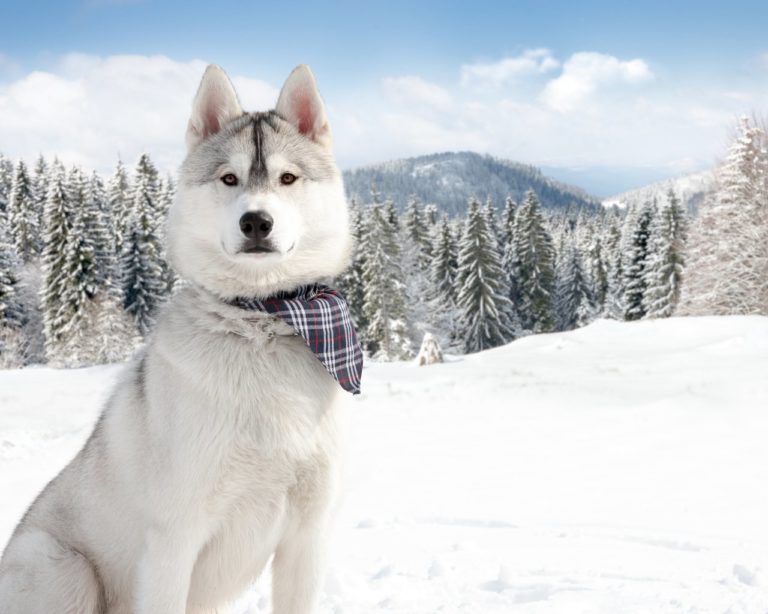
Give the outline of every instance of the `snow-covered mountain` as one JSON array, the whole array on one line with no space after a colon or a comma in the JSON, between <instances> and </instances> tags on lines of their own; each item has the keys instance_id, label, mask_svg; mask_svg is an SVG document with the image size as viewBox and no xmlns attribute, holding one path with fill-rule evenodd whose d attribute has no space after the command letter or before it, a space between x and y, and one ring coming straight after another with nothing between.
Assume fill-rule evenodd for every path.
<instances>
[{"instance_id":1,"label":"snow-covered mountain","mask_svg":"<svg viewBox=\"0 0 768 614\"><path fill-rule=\"evenodd\" d=\"M559 208L575 205L592 207L599 204L599 200L590 196L582 189L558 182L544 175L535 167L471 152L447 152L405 159L401 159L345 171L344 178L348 195L357 198L359 202L369 202L371 197L371 186L374 185L383 198L392 198L400 208L404 207L409 197L414 194L424 203L435 203L442 210L452 215L465 213L468 198L475 196L483 201L490 195L497 207L501 207L509 195L519 203L528 189L534 189L545 208Z\"/></svg>"},{"instance_id":2,"label":"snow-covered mountain","mask_svg":"<svg viewBox=\"0 0 768 614\"><path fill-rule=\"evenodd\" d=\"M362 394L353 400L350 451L344 501L331 548L331 567L322 595L320 614L389 614L434 613L531 614L652 612L656 614L711 613L765 614L768 601L768 498L765 494L768 420L768 318L757 316L653 319L632 323L601 320L574 332L529 336L502 347L423 368L410 363L368 363L364 371ZM83 444L120 370L119 365L62 371L44 367L0 372L0 550L30 501ZM231 611L243 614L270 612L268 572Z\"/></svg>"},{"instance_id":3,"label":"snow-covered mountain","mask_svg":"<svg viewBox=\"0 0 768 614\"><path fill-rule=\"evenodd\" d=\"M615 195L603 200L603 206L610 207L615 205L621 208L628 206L641 204L655 199L661 201L665 199L671 186L683 205L687 207L689 211L695 211L706 195L712 188L715 180L715 170L706 170L700 172L657 182L639 188Z\"/></svg>"}]
</instances>

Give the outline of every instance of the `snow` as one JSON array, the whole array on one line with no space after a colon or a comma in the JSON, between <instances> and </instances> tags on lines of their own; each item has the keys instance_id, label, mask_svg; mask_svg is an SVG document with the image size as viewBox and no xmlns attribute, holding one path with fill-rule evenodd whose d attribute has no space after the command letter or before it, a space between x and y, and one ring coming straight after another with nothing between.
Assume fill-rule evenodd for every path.
<instances>
[{"instance_id":1,"label":"snow","mask_svg":"<svg viewBox=\"0 0 768 614\"><path fill-rule=\"evenodd\" d=\"M526 337L504 347L426 367L406 363L368 364L354 414L347 491L332 542L332 559L320 610L324 614L404 613L630 613L727 612L731 614L766 614L768 605L768 321L764 316L659 319L625 324L602 320L574 332ZM39 368L0 372L0 540L4 542L33 496L81 446L121 366L64 371ZM269 612L269 579L265 576L233 609L238 614Z\"/></svg>"}]
</instances>

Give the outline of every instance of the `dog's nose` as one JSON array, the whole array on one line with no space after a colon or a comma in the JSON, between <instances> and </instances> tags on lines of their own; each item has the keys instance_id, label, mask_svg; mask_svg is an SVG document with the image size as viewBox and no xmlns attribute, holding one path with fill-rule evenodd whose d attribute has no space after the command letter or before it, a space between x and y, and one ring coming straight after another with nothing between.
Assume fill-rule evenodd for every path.
<instances>
[{"instance_id":1,"label":"dog's nose","mask_svg":"<svg viewBox=\"0 0 768 614\"><path fill-rule=\"evenodd\" d=\"M239 227L244 236L249 239L265 239L270 233L273 226L273 219L267 212L258 212L248 211L239 219Z\"/></svg>"}]
</instances>

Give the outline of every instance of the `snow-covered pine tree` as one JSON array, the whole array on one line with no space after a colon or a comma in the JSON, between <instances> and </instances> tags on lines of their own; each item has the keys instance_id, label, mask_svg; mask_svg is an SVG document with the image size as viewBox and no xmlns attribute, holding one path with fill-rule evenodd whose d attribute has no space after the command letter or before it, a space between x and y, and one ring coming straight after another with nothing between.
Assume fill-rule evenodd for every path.
<instances>
[{"instance_id":1,"label":"snow-covered pine tree","mask_svg":"<svg viewBox=\"0 0 768 614\"><path fill-rule=\"evenodd\" d=\"M97 256L97 238L100 234L101 216L97 203L90 198L89 183L81 169L74 167L69 175L67 185L71 216L71 225L64 262L63 276L65 280L62 293L59 298L63 324L60 336L55 349L55 364L63 366L76 367L91 365L97 363L99 341L94 334L99 311L94 304L103 280Z\"/></svg>"},{"instance_id":2,"label":"snow-covered pine tree","mask_svg":"<svg viewBox=\"0 0 768 614\"><path fill-rule=\"evenodd\" d=\"M35 210L35 196L33 190L33 184L26 166L22 159L16 165L8 206L8 217L12 239L16 253L23 262L31 262L38 254L38 246L37 237L38 233L37 222L38 217Z\"/></svg>"},{"instance_id":3,"label":"snow-covered pine tree","mask_svg":"<svg viewBox=\"0 0 768 614\"><path fill-rule=\"evenodd\" d=\"M365 330L367 323L364 312L364 263L367 250L364 244L365 239L363 211L354 198L349 202L349 221L353 244L351 257L349 266L339 277L337 281L340 290L348 302L353 321L359 330Z\"/></svg>"},{"instance_id":4,"label":"snow-covered pine tree","mask_svg":"<svg viewBox=\"0 0 768 614\"><path fill-rule=\"evenodd\" d=\"M602 314L605 317L613 319L623 319L624 310L623 301L624 292L621 250L621 233L617 210L615 210L612 215L607 218L604 234L604 260L607 270L607 293Z\"/></svg>"},{"instance_id":5,"label":"snow-covered pine tree","mask_svg":"<svg viewBox=\"0 0 768 614\"><path fill-rule=\"evenodd\" d=\"M110 200L101 177L98 173L94 172L89 180L86 198L86 207L83 212L82 221L88 241L93 247L96 265L97 279L95 291L83 311L82 340L73 342L82 347L80 364L97 364L115 362L127 358L135 348L137 341L136 331L130 317L123 309L123 295L122 280L119 276L118 255L115 251L115 235L110 230L109 216Z\"/></svg>"},{"instance_id":6,"label":"snow-covered pine tree","mask_svg":"<svg viewBox=\"0 0 768 614\"><path fill-rule=\"evenodd\" d=\"M384 204L383 208L385 217L388 223L396 235L400 233L401 228L400 219L395 202L391 199L387 199Z\"/></svg>"},{"instance_id":7,"label":"snow-covered pine tree","mask_svg":"<svg viewBox=\"0 0 768 614\"><path fill-rule=\"evenodd\" d=\"M68 246L72 231L72 220L73 214L64 169L60 163L56 162L52 166L44 217L45 223L43 236L44 242L42 258L43 281L41 289L41 301L43 316L46 356L49 362L58 363L60 355L62 335L69 318L66 313L62 301L65 296L68 283L65 266L68 253Z\"/></svg>"},{"instance_id":8,"label":"snow-covered pine tree","mask_svg":"<svg viewBox=\"0 0 768 614\"><path fill-rule=\"evenodd\" d=\"M510 292L509 296L515 306L519 307L520 297L520 293L517 284L514 262L515 258L514 239L514 230L517 205L511 198L507 198L503 212L500 231L501 237L500 248L502 269L508 284Z\"/></svg>"},{"instance_id":9,"label":"snow-covered pine tree","mask_svg":"<svg viewBox=\"0 0 768 614\"><path fill-rule=\"evenodd\" d=\"M492 198L488 196L482 211L486 217L488 228L492 235L500 252L500 258L503 253L501 250L503 249L501 238L502 230L499 225L495 207Z\"/></svg>"},{"instance_id":10,"label":"snow-covered pine tree","mask_svg":"<svg viewBox=\"0 0 768 614\"><path fill-rule=\"evenodd\" d=\"M469 206L464 232L459 247L457 281L458 289L457 305L459 312L458 333L466 352L475 352L495 347L513 340L517 335L518 327L506 280L502 270L495 239L488 225L487 213L476 199L471 199Z\"/></svg>"},{"instance_id":11,"label":"snow-covered pine tree","mask_svg":"<svg viewBox=\"0 0 768 614\"><path fill-rule=\"evenodd\" d=\"M594 317L595 311L592 294L589 282L586 276L579 251L573 241L568 243L560 260L557 293L557 313L558 319L557 326L559 330L571 330L588 324Z\"/></svg>"},{"instance_id":12,"label":"snow-covered pine tree","mask_svg":"<svg viewBox=\"0 0 768 614\"><path fill-rule=\"evenodd\" d=\"M161 256L164 271L169 294L172 294L180 279L168 263L167 256L165 251L166 241L166 222L170 208L174 200L176 191L176 185L173 177L169 174L165 179L160 181L159 198L160 203L158 210L158 232L160 236L160 243L163 249Z\"/></svg>"},{"instance_id":13,"label":"snow-covered pine tree","mask_svg":"<svg viewBox=\"0 0 768 614\"><path fill-rule=\"evenodd\" d=\"M517 207L517 205L511 197L508 197L505 202L505 205L502 212L499 232L500 242L500 247L503 254L506 250L506 246L512 242L514 231L514 224Z\"/></svg>"},{"instance_id":14,"label":"snow-covered pine tree","mask_svg":"<svg viewBox=\"0 0 768 614\"><path fill-rule=\"evenodd\" d=\"M655 318L672 316L678 304L682 285L684 262L684 251L687 232L687 215L671 187L668 192L666 202L660 206L651 229L651 255L648 269L646 273L646 284L645 305L646 317Z\"/></svg>"},{"instance_id":15,"label":"snow-covered pine tree","mask_svg":"<svg viewBox=\"0 0 768 614\"><path fill-rule=\"evenodd\" d=\"M417 198L413 197L408 201L401 232L401 265L404 276L407 320L409 324L408 334L415 343L422 338L425 331L429 328L430 314L429 305L427 299L430 291L429 274L431 258L431 245L429 232L420 203Z\"/></svg>"},{"instance_id":16,"label":"snow-covered pine tree","mask_svg":"<svg viewBox=\"0 0 768 614\"><path fill-rule=\"evenodd\" d=\"M592 236L585 254L585 271L591 290L594 308L596 314L602 314L605 309L609 293L609 270L603 245L603 241L599 233L595 232Z\"/></svg>"},{"instance_id":17,"label":"snow-covered pine tree","mask_svg":"<svg viewBox=\"0 0 768 614\"><path fill-rule=\"evenodd\" d=\"M133 318L137 328L142 335L146 335L153 323L157 308L164 300L168 292L165 264L162 259L162 248L159 235L160 207L158 173L147 154L142 154L136 168L132 197L132 214L129 219L122 256L124 307Z\"/></svg>"},{"instance_id":18,"label":"snow-covered pine tree","mask_svg":"<svg viewBox=\"0 0 768 614\"><path fill-rule=\"evenodd\" d=\"M374 358L385 360L400 360L409 358L413 354L406 316L403 275L400 260L401 255L397 235L397 230L390 221L391 209L386 205L375 203L370 206L367 216L364 241L367 251L363 269L364 291L364 312L368 325L364 333L363 342L366 349Z\"/></svg>"},{"instance_id":19,"label":"snow-covered pine tree","mask_svg":"<svg viewBox=\"0 0 768 614\"><path fill-rule=\"evenodd\" d=\"M109 229L109 204L105 186L103 180L99 174L93 171L87 184L85 204L89 234L93 244L100 287L105 286L107 282L113 280L115 255L114 248L114 238Z\"/></svg>"},{"instance_id":20,"label":"snow-covered pine tree","mask_svg":"<svg viewBox=\"0 0 768 614\"><path fill-rule=\"evenodd\" d=\"M20 280L18 275L19 263L7 232L8 224L5 210L0 210L0 368L13 368L21 366L24 360L22 329L23 317L23 309L19 295Z\"/></svg>"},{"instance_id":21,"label":"snow-covered pine tree","mask_svg":"<svg viewBox=\"0 0 768 614\"><path fill-rule=\"evenodd\" d=\"M646 272L650 264L651 252L651 230L656 214L657 207L655 202L647 201L634 211L629 213L626 219L622 237L622 261L624 293L623 297L624 315L624 320L635 320L642 319L646 314L646 303L645 296L647 289Z\"/></svg>"},{"instance_id":22,"label":"snow-covered pine tree","mask_svg":"<svg viewBox=\"0 0 768 614\"><path fill-rule=\"evenodd\" d=\"M13 178L13 163L0 152L0 212L6 212L10 195Z\"/></svg>"},{"instance_id":23,"label":"snow-covered pine tree","mask_svg":"<svg viewBox=\"0 0 768 614\"><path fill-rule=\"evenodd\" d=\"M415 261L423 272L428 270L432 256L432 247L430 237L430 229L420 203L416 197L411 197L408 202L404 218L404 228L406 237L410 243L409 248L415 251Z\"/></svg>"},{"instance_id":24,"label":"snow-covered pine tree","mask_svg":"<svg viewBox=\"0 0 768 614\"><path fill-rule=\"evenodd\" d=\"M119 159L107 187L107 208L111 222L109 226L112 230L113 251L116 255L113 279L122 279L121 255L123 254L128 231L131 214L131 194L132 190L127 171L121 160Z\"/></svg>"},{"instance_id":25,"label":"snow-covered pine tree","mask_svg":"<svg viewBox=\"0 0 768 614\"><path fill-rule=\"evenodd\" d=\"M38 254L42 253L43 241L41 232L44 222L43 217L48 188L50 169L48 162L41 153L36 161L32 178L32 184L34 205L35 227L37 230L37 240L36 251Z\"/></svg>"},{"instance_id":26,"label":"snow-covered pine tree","mask_svg":"<svg viewBox=\"0 0 768 614\"><path fill-rule=\"evenodd\" d=\"M458 314L456 303L458 292L457 284L458 260L458 248L448 219L444 216L442 220L436 225L433 241L433 255L429 274L430 288L429 295L430 321L443 345L447 347L453 346L457 340L457 330L456 325Z\"/></svg>"},{"instance_id":27,"label":"snow-covered pine tree","mask_svg":"<svg viewBox=\"0 0 768 614\"><path fill-rule=\"evenodd\" d=\"M768 314L768 151L768 139L763 129L748 118L744 117L740 120L739 131L719 171L718 184L715 193L701 205L698 218L692 228L689 244L691 248L687 258L686 275L678 311L682 315Z\"/></svg>"},{"instance_id":28,"label":"snow-covered pine tree","mask_svg":"<svg viewBox=\"0 0 768 614\"><path fill-rule=\"evenodd\" d=\"M429 203L425 207L425 217L428 225L432 230L438 221L438 207L434 204Z\"/></svg>"},{"instance_id":29,"label":"snow-covered pine tree","mask_svg":"<svg viewBox=\"0 0 768 614\"><path fill-rule=\"evenodd\" d=\"M533 191L529 190L516 213L513 230L513 240L507 245L504 258L507 270L511 272L510 294L515 305L522 328L534 332L547 332L553 330L555 324L554 303L555 281L555 254L553 240L545 224L538 199Z\"/></svg>"}]
</instances>

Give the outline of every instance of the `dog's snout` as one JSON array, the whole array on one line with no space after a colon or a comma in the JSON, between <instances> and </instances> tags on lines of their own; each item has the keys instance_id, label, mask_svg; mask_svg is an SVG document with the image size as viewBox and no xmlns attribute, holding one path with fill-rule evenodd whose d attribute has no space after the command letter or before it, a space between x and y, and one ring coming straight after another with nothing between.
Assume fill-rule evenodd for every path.
<instances>
[{"instance_id":1,"label":"dog's snout","mask_svg":"<svg viewBox=\"0 0 768 614\"><path fill-rule=\"evenodd\" d=\"M244 214L239 221L239 227L244 236L249 239L265 239L271 232L273 225L273 219L267 212L253 212L251 211Z\"/></svg>"}]
</instances>

